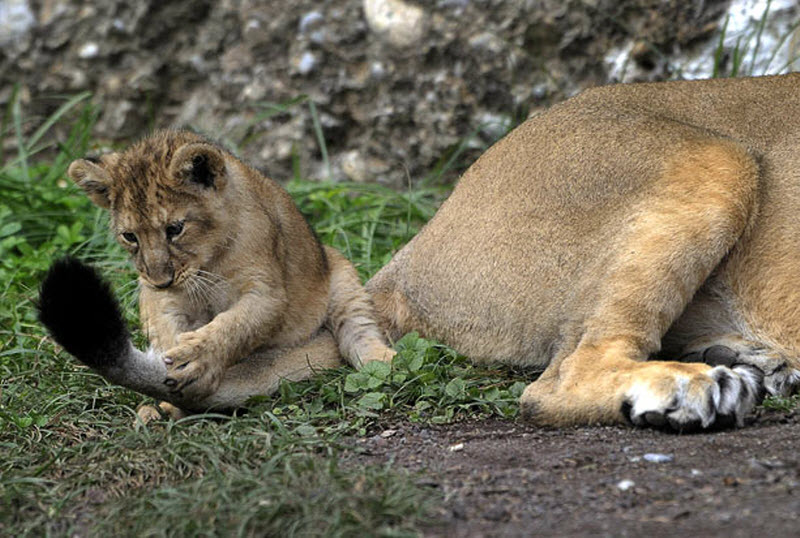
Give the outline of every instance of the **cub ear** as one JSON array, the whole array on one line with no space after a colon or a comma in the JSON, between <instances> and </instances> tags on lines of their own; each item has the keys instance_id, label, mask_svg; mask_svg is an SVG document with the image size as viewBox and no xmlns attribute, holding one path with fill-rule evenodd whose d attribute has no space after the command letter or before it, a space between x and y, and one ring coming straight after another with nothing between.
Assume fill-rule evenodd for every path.
<instances>
[{"instance_id":1,"label":"cub ear","mask_svg":"<svg viewBox=\"0 0 800 538\"><path fill-rule=\"evenodd\" d=\"M176 151L169 168L170 175L177 180L191 182L205 188L212 188L216 190L221 190L227 182L224 157L222 151L213 145L205 143L193 143L182 146Z\"/></svg>"},{"instance_id":2,"label":"cub ear","mask_svg":"<svg viewBox=\"0 0 800 538\"><path fill-rule=\"evenodd\" d=\"M109 192L112 185L112 180L106 168L107 164L115 159L117 155L113 154L98 159L90 158L74 160L69 166L67 174L78 186L84 190L93 203L100 207L107 209L110 205Z\"/></svg>"}]
</instances>

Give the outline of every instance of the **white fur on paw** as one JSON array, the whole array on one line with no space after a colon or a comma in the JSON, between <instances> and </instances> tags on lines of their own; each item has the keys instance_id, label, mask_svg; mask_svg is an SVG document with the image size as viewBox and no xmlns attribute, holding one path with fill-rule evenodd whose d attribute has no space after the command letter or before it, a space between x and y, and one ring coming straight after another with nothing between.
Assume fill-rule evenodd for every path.
<instances>
[{"instance_id":1,"label":"white fur on paw","mask_svg":"<svg viewBox=\"0 0 800 538\"><path fill-rule=\"evenodd\" d=\"M772 396L788 396L798 391L800 387L800 370L790 367L784 363L783 365L769 372L765 372L764 381L764 386L768 394Z\"/></svg>"},{"instance_id":2,"label":"white fur on paw","mask_svg":"<svg viewBox=\"0 0 800 538\"><path fill-rule=\"evenodd\" d=\"M723 340L702 350L693 352L704 362L711 365L722 365L734 368L741 365L748 365L759 369L764 375L763 386L767 393L774 396L787 396L797 391L800 387L800 370L791 367L783 355L779 352L767 347L745 340L737 340ZM723 352L708 353L714 349L721 350Z\"/></svg>"},{"instance_id":3,"label":"white fur on paw","mask_svg":"<svg viewBox=\"0 0 800 538\"><path fill-rule=\"evenodd\" d=\"M763 375L757 368L747 365L737 365L733 369L722 366L714 367L704 374L694 374L679 372L667 372L660 378L643 380L636 383L626 393L623 411L634 425L641 426L670 427L677 431L688 431L718 426L743 425L744 418L760 400L763 394Z\"/></svg>"}]
</instances>

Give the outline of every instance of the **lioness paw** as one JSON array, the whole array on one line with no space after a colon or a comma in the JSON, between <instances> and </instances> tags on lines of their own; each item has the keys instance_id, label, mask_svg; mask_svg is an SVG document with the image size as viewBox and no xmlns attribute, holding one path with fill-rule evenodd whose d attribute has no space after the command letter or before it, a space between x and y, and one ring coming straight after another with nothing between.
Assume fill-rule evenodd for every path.
<instances>
[{"instance_id":1,"label":"lioness paw","mask_svg":"<svg viewBox=\"0 0 800 538\"><path fill-rule=\"evenodd\" d=\"M162 419L165 415L173 420L178 420L187 416L187 413L181 409L167 402L162 401L155 405L144 404L138 407L136 411L137 418L133 421L133 426L137 427L141 425L146 425L151 422Z\"/></svg>"},{"instance_id":2,"label":"lioness paw","mask_svg":"<svg viewBox=\"0 0 800 538\"><path fill-rule=\"evenodd\" d=\"M136 417L132 424L135 427L142 425L146 425L153 421L160 420L161 418L161 414L155 405L143 405L136 409Z\"/></svg>"},{"instance_id":3,"label":"lioness paw","mask_svg":"<svg viewBox=\"0 0 800 538\"><path fill-rule=\"evenodd\" d=\"M634 381L625 394L622 406L622 413L633 424L639 426L667 427L679 432L692 431L714 427L742 426L746 415L760 402L764 394L763 386L764 376L760 370L750 365L737 365L732 368L724 366L711 367L704 365L685 365L699 367L692 370L668 367L666 363L663 370L659 367L650 375Z\"/></svg>"},{"instance_id":4,"label":"lioness paw","mask_svg":"<svg viewBox=\"0 0 800 538\"><path fill-rule=\"evenodd\" d=\"M764 377L763 386L768 394L774 396L787 396L800 390L800 370L791 367L785 356L778 351L735 335L726 335L720 337L708 338L695 342L689 346L681 360L701 362L714 366L723 366L734 367L738 365L750 365L761 371Z\"/></svg>"}]
</instances>

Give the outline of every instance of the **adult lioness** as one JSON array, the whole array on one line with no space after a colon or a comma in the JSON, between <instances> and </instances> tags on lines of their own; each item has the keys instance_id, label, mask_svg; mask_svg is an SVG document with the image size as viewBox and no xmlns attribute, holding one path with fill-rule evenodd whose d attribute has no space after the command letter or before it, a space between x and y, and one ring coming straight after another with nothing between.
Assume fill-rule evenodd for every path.
<instances>
[{"instance_id":1,"label":"adult lioness","mask_svg":"<svg viewBox=\"0 0 800 538\"><path fill-rule=\"evenodd\" d=\"M527 387L521 399L522 413L540 424L557 425L630 421L637 425L668 425L679 430L741 422L764 391L785 395L797 385L800 358L800 73L773 77L609 86L587 91L527 121L489 150L469 169L430 223L367 284L386 329L394 337L412 329L441 340L474 359L489 359L547 367L542 376ZM646 361L656 355L665 361Z\"/></svg>"},{"instance_id":2,"label":"adult lioness","mask_svg":"<svg viewBox=\"0 0 800 538\"><path fill-rule=\"evenodd\" d=\"M114 235L132 256L140 276L140 311L143 327L154 349L145 354L133 349L113 298L95 272L72 260L56 264L43 285L40 301L40 317L63 347L114 382L167 401L185 410L238 407L249 397L273 392L281 379L301 379L317 369L338 364L341 356L356 367L369 360L390 360L395 353L387 347L373 319L372 305L351 264L338 251L321 245L285 191L223 149L196 134L183 131L160 131L121 152L93 160L83 159L71 163L68 174L96 204L110 211Z\"/></svg>"}]
</instances>

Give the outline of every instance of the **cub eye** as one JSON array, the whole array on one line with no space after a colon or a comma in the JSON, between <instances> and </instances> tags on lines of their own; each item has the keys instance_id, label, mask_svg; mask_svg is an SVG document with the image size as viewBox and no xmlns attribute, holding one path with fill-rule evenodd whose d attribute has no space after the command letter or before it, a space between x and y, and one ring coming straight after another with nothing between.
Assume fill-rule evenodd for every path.
<instances>
[{"instance_id":1,"label":"cub eye","mask_svg":"<svg viewBox=\"0 0 800 538\"><path fill-rule=\"evenodd\" d=\"M138 243L138 239L136 235L134 233L130 232L122 232L121 235L125 241L129 243L136 244Z\"/></svg>"},{"instance_id":2,"label":"cub eye","mask_svg":"<svg viewBox=\"0 0 800 538\"><path fill-rule=\"evenodd\" d=\"M166 233L167 239L172 239L180 235L183 230L184 226L184 221L179 221L166 226Z\"/></svg>"}]
</instances>

